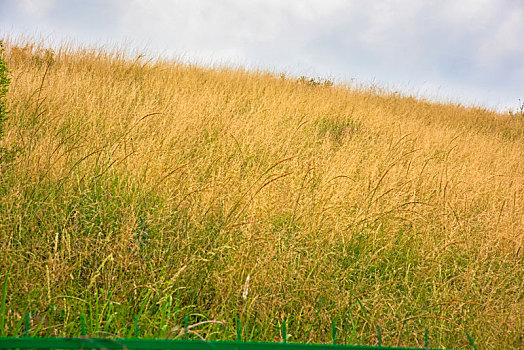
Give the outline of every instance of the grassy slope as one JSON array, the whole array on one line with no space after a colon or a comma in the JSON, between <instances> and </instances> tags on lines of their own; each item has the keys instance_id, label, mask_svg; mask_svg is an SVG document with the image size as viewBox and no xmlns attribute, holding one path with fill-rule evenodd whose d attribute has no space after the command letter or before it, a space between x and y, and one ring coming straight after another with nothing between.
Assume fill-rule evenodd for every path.
<instances>
[{"instance_id":1,"label":"grassy slope","mask_svg":"<svg viewBox=\"0 0 524 350\"><path fill-rule=\"evenodd\" d=\"M278 340L278 324L285 316L292 341L329 342L331 320L337 316L341 342L376 344L375 326L381 325L385 345L423 345L424 326L429 329L432 346L467 347L466 330L485 348L517 348L523 345L524 319L524 121L491 112L342 87L313 86L263 73L201 68L169 63L127 62L115 55L102 52L61 50L52 54L33 45L9 46L7 56L12 78L9 96L10 118L2 145L17 145L24 150L15 163L0 165L0 272L3 278L11 263L6 310L6 330L9 335L20 334L21 314L28 310L33 314L32 332L42 335L79 334L78 314L86 313L89 334L132 335L134 314L139 316L143 336L177 336L185 315L193 323L204 320L222 321L225 325L205 324L192 328L206 338L234 338L236 317L243 319L245 339ZM248 298L241 298L249 275Z\"/></svg>"}]
</instances>

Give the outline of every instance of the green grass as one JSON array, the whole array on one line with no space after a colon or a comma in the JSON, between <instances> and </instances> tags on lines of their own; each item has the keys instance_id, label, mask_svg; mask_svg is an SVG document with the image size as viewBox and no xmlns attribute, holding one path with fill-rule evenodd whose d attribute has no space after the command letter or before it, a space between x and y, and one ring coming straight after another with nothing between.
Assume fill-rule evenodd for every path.
<instances>
[{"instance_id":1,"label":"green grass","mask_svg":"<svg viewBox=\"0 0 524 350\"><path fill-rule=\"evenodd\" d=\"M7 102L11 113L0 149L19 150L0 158L0 279L2 286L0 326L3 335L22 336L26 312L31 314L30 334L37 336L70 336L82 334L81 314L85 319L85 332L91 336L134 337L136 316L142 337L181 338L186 317L192 338L235 340L240 319L243 340L281 341L281 324L286 319L288 341L330 343L335 319L338 343L377 345L377 326L381 327L383 345L422 346L427 328L431 347L469 348L468 330L479 345L486 348L522 348L524 329L524 274L522 252L524 123L486 110L438 104L388 94L276 77L271 74L185 66L170 62L132 63L110 53L64 50L57 54L34 45L9 45L6 57L13 79Z\"/></svg>"}]
</instances>

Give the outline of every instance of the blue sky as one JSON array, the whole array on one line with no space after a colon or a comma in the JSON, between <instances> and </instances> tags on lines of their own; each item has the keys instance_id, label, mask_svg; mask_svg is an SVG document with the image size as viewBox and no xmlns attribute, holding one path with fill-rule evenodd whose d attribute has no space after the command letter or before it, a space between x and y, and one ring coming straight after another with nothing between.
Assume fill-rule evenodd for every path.
<instances>
[{"instance_id":1,"label":"blue sky","mask_svg":"<svg viewBox=\"0 0 524 350\"><path fill-rule=\"evenodd\" d=\"M332 78L338 81L378 85L385 88L435 100L458 102L467 105L479 105L500 110L516 109L520 99L524 99L524 0L349 0L345 1L331 0L186 0L0 0L0 36L16 37L21 34L41 38L53 46L64 40L77 44L117 46L172 58L205 64L229 64L294 74Z\"/></svg>"}]
</instances>

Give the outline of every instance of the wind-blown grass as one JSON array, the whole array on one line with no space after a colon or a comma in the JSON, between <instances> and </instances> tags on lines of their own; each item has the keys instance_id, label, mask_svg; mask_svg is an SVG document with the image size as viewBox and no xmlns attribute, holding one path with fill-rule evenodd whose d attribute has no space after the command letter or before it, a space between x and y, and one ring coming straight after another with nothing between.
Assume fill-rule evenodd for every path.
<instances>
[{"instance_id":1,"label":"wind-blown grass","mask_svg":"<svg viewBox=\"0 0 524 350\"><path fill-rule=\"evenodd\" d=\"M376 325L383 329L383 344L419 346L424 342L424 328L428 327L431 346L468 347L467 329L482 348L522 348L524 329L524 121L483 109L433 103L382 92L341 86L313 85L263 72L246 72L239 69L207 68L162 61L125 60L120 55L102 51L62 49L54 53L37 45L8 43L6 58L12 79L7 105L11 111L1 146L20 147L18 158L0 166L0 271L3 279L10 267L4 318L6 335L22 335L23 313L32 312L31 334L68 336L80 333L79 314L86 314L88 335L134 336L133 317L137 315L143 337L177 337L187 315L193 336L209 339L235 339L237 318L241 318L245 340L279 340L280 320L287 319L289 341L329 342L331 322L337 317L340 343L376 344ZM249 275L249 290L244 292Z\"/></svg>"}]
</instances>

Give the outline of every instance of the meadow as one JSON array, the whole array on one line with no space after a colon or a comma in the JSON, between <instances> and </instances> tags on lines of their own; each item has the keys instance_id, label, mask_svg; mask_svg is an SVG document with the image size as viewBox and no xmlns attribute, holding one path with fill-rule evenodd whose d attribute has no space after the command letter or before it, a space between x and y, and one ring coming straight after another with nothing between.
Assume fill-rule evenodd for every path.
<instances>
[{"instance_id":1,"label":"meadow","mask_svg":"<svg viewBox=\"0 0 524 350\"><path fill-rule=\"evenodd\" d=\"M373 345L377 343L376 326L381 326L384 345L423 346L426 327L432 347L468 348L467 330L481 348L524 348L524 118L498 113L483 108L431 102L371 87L356 87L233 68L197 66L174 61L127 57L112 50L63 47L54 51L39 43L10 41L4 55L12 78L6 102L10 111L0 147L11 150L14 157L0 157L0 284L6 281L1 308L0 335L22 335L25 312L31 312L31 335L68 336L80 334L79 314L85 314L89 336L132 336L137 315L143 337L180 337L184 318L188 316L191 338L235 339L237 320L241 319L245 340L280 341L279 326L285 318L290 342L330 343L332 321L336 319L340 343Z\"/></svg>"}]
</instances>

